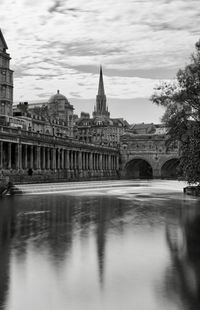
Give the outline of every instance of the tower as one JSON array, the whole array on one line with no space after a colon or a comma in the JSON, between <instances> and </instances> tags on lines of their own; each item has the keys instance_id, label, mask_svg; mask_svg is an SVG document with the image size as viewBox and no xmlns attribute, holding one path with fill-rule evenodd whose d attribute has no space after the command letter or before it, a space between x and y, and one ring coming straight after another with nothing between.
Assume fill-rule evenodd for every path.
<instances>
[{"instance_id":1,"label":"tower","mask_svg":"<svg viewBox=\"0 0 200 310\"><path fill-rule=\"evenodd\" d=\"M100 66L100 71L99 82L98 93L96 97L96 105L93 114L93 118L98 117L109 118L110 116L110 112L109 114L108 109L106 105L106 97L104 89L103 74L102 70L102 66Z\"/></svg>"},{"instance_id":2,"label":"tower","mask_svg":"<svg viewBox=\"0 0 200 310\"><path fill-rule=\"evenodd\" d=\"M10 56L6 51L8 48L5 40L1 31L0 29L0 114L7 115L12 115L13 94L13 72L10 68Z\"/></svg>"}]
</instances>

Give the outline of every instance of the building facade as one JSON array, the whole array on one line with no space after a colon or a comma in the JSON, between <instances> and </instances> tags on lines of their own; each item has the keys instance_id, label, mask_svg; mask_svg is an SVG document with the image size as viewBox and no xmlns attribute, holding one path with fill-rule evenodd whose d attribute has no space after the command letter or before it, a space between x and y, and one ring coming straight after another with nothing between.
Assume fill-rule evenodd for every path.
<instances>
[{"instance_id":1,"label":"building facade","mask_svg":"<svg viewBox=\"0 0 200 310\"><path fill-rule=\"evenodd\" d=\"M8 47L1 31L0 29L0 114L8 115L12 116L13 93L13 72L10 68L10 56L7 52Z\"/></svg>"},{"instance_id":2,"label":"building facade","mask_svg":"<svg viewBox=\"0 0 200 310\"><path fill-rule=\"evenodd\" d=\"M91 119L89 114L84 112L81 113L80 118L77 119L75 123L75 137L81 141L92 142L99 145L105 145L119 148L120 142L120 138L126 131L129 127L129 124L122 118L111 118L108 110L107 103L104 86L102 66L100 66L99 82L98 86L98 90L96 98L96 102L93 113L93 117Z\"/></svg>"},{"instance_id":3,"label":"building facade","mask_svg":"<svg viewBox=\"0 0 200 310\"><path fill-rule=\"evenodd\" d=\"M179 158L180 156L178 143L170 144L170 146L166 143L167 139L167 135L163 133L161 134L154 130L154 133L144 134L137 133L137 134L126 133L121 137L120 152L120 159L121 177L126 178L136 179L140 178L147 179L155 178L172 179L176 179L178 175Z\"/></svg>"},{"instance_id":4,"label":"building facade","mask_svg":"<svg viewBox=\"0 0 200 310\"><path fill-rule=\"evenodd\" d=\"M42 182L47 181L92 179L103 178L116 178L119 170L119 150L113 147L100 145L75 139L73 135L74 131L73 107L64 95L60 94L59 91L49 99L49 101L41 106L33 106L29 108L28 102L21 103L15 107L13 114L13 87L12 76L13 72L9 67L10 56L6 53L7 47L4 37L0 31L0 68L1 72L0 97L0 169L4 176L9 176L10 180L17 182Z\"/></svg>"},{"instance_id":5,"label":"building facade","mask_svg":"<svg viewBox=\"0 0 200 310\"><path fill-rule=\"evenodd\" d=\"M13 108L13 72L9 66L10 57L7 51L7 45L3 36L0 31L0 172L15 182L44 182L80 180L112 178L146 178L159 177L168 178L175 177L175 170L178 165L179 155L178 146L174 145L171 149L166 147L166 129L162 125L148 124L136 124L131 126L121 118L111 118L108 109L104 86L102 67L100 67L99 83L95 106L92 119L88 113L82 112L79 119L73 114L74 108L69 102L67 98L58 91L46 102L31 105L27 102L22 102Z\"/></svg>"}]
</instances>

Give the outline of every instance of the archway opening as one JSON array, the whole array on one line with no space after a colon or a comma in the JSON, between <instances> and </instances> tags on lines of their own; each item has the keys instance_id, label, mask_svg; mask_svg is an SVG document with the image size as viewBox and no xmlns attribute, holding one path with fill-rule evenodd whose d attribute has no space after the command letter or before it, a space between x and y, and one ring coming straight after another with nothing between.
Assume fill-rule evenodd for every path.
<instances>
[{"instance_id":1,"label":"archway opening","mask_svg":"<svg viewBox=\"0 0 200 310\"><path fill-rule=\"evenodd\" d=\"M151 165L146 161L142 159L134 159L127 163L125 170L126 170L126 177L130 179L152 179L153 177L153 171Z\"/></svg>"},{"instance_id":2,"label":"archway opening","mask_svg":"<svg viewBox=\"0 0 200 310\"><path fill-rule=\"evenodd\" d=\"M165 162L161 169L161 174L162 178L169 179L177 179L178 177L178 167L180 162L179 159L175 158L173 159L171 159Z\"/></svg>"}]
</instances>

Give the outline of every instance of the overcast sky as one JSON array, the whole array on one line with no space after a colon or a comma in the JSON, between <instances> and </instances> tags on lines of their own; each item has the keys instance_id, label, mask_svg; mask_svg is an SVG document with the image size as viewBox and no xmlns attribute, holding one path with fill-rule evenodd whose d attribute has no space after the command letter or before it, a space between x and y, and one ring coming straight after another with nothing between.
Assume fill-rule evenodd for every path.
<instances>
[{"instance_id":1,"label":"overcast sky","mask_svg":"<svg viewBox=\"0 0 200 310\"><path fill-rule=\"evenodd\" d=\"M12 68L15 72L15 80L14 101L46 100L59 89L73 104L77 114L82 110L91 112L95 103L98 84L99 65L103 64L104 82L108 105L112 117L123 117L132 123L139 122L158 122L162 112L148 100L153 91L153 87L163 80L170 80L174 78L177 70L188 62L190 55L194 50L194 44L199 38L200 5L199 0L0 0L0 26L7 42L12 59Z\"/></svg>"}]
</instances>

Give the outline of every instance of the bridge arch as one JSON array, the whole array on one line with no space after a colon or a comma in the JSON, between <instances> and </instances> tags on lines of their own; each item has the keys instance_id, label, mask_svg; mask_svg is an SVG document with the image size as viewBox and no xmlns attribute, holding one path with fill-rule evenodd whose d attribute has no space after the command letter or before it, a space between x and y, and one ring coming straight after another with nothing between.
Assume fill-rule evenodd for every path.
<instances>
[{"instance_id":1,"label":"bridge arch","mask_svg":"<svg viewBox=\"0 0 200 310\"><path fill-rule=\"evenodd\" d=\"M153 177L153 169L151 165L148 160L147 160L143 158L137 157L130 160L130 161L126 163L125 168L125 174L126 178L135 179L152 179Z\"/></svg>"},{"instance_id":2,"label":"bridge arch","mask_svg":"<svg viewBox=\"0 0 200 310\"><path fill-rule=\"evenodd\" d=\"M171 158L164 162L164 163L161 167L161 177L167 179L177 179L178 175L178 171L177 170L180 162L179 158L173 157L175 158Z\"/></svg>"}]
</instances>

